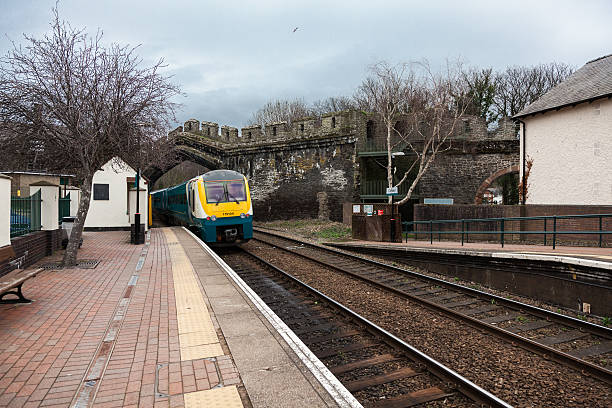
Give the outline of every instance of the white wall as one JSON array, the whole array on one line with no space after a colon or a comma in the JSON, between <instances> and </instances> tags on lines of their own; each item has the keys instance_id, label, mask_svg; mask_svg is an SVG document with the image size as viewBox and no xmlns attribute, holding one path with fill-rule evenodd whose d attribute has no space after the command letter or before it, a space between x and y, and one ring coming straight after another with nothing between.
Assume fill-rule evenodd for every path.
<instances>
[{"instance_id":1,"label":"white wall","mask_svg":"<svg viewBox=\"0 0 612 408\"><path fill-rule=\"evenodd\" d=\"M612 205L612 100L603 99L590 103L583 103L576 106L523 118L526 125L526 138L525 143L527 159L533 158L533 165L527 182L528 190L527 204L565 204L588 205ZM521 174L522 170L523 135L521 131Z\"/></svg>"},{"instance_id":2,"label":"white wall","mask_svg":"<svg viewBox=\"0 0 612 408\"><path fill-rule=\"evenodd\" d=\"M70 203L70 216L76 216L78 209L80 201L80 189L79 189L75 187L68 187L67 189L67 193L70 193L71 202Z\"/></svg>"},{"instance_id":3,"label":"white wall","mask_svg":"<svg viewBox=\"0 0 612 408\"><path fill-rule=\"evenodd\" d=\"M102 227L107 228L126 227L130 227L130 218L128 206L128 188L134 187L132 182L128 187L127 178L134 178L136 171L123 162L115 163L111 160L95 173L92 184L92 193L89 211L85 223L85 227ZM109 200L94 200L93 184L109 184ZM141 208L142 220L146 219L147 214L147 206ZM140 183L140 189L145 189L146 185L142 177Z\"/></svg>"},{"instance_id":4,"label":"white wall","mask_svg":"<svg viewBox=\"0 0 612 408\"><path fill-rule=\"evenodd\" d=\"M59 228L59 190L57 185L44 185L38 186L34 185L30 185L30 196L41 190L41 230L55 230Z\"/></svg>"},{"instance_id":5,"label":"white wall","mask_svg":"<svg viewBox=\"0 0 612 408\"><path fill-rule=\"evenodd\" d=\"M10 239L10 217L11 195L11 178L0 173L0 248L11 244Z\"/></svg>"}]
</instances>

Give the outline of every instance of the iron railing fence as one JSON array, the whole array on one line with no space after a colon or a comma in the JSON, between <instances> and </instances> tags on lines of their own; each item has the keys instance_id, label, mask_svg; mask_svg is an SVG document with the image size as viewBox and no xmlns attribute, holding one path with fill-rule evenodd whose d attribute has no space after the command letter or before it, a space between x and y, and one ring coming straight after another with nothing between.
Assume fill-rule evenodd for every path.
<instances>
[{"instance_id":1,"label":"iron railing fence","mask_svg":"<svg viewBox=\"0 0 612 408\"><path fill-rule=\"evenodd\" d=\"M488 218L449 220L435 220L403 222L403 230L407 242L409 233L414 235L416 241L419 235L428 237L432 245L435 234L440 241L442 235L451 235L461 236L461 246L468 240L470 235L480 234L498 237L503 248L507 237L515 235L541 235L545 246L549 237L552 239L552 246L555 250L558 235L588 235L598 237L598 247L603 247L603 236L612 234L612 228L604 229L604 220L612 219L612 214L584 214L580 215L565 215L518 217ZM542 221L542 229L527 229L527 222ZM578 229L579 223L573 220L590 220L594 222L582 222L584 229ZM575 229L561 229L559 223L564 220L564 226ZM609 221L605 224L612 225ZM437 229L433 230L435 225Z\"/></svg>"},{"instance_id":2,"label":"iron railing fence","mask_svg":"<svg viewBox=\"0 0 612 408\"><path fill-rule=\"evenodd\" d=\"M41 193L40 190L29 197L11 197L10 226L10 238L15 237L37 231L41 230Z\"/></svg>"},{"instance_id":3,"label":"iron railing fence","mask_svg":"<svg viewBox=\"0 0 612 408\"><path fill-rule=\"evenodd\" d=\"M387 180L362 180L360 184L360 195L378 195L385 196L388 185ZM401 184L398 188L398 194L401 196L405 196L409 189L410 183L405 182Z\"/></svg>"}]
</instances>

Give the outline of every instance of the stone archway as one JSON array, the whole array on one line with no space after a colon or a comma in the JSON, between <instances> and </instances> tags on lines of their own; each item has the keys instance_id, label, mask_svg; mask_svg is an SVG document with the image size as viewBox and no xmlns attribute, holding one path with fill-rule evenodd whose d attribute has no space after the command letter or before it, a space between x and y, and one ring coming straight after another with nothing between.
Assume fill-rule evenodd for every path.
<instances>
[{"instance_id":1,"label":"stone archway","mask_svg":"<svg viewBox=\"0 0 612 408\"><path fill-rule=\"evenodd\" d=\"M482 204L483 194L491 185L495 180L507 174L514 173L519 173L519 165L517 164L504 169L498 171L494 173L490 176L481 184L476 193L474 200L474 204Z\"/></svg>"}]
</instances>

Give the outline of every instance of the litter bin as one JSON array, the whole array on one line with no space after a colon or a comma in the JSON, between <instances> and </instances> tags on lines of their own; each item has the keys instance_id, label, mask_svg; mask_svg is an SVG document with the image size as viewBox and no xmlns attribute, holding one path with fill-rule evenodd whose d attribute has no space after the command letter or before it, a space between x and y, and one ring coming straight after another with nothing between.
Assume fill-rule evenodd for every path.
<instances>
[{"instance_id":1,"label":"litter bin","mask_svg":"<svg viewBox=\"0 0 612 408\"><path fill-rule=\"evenodd\" d=\"M62 248L66 249L71 234L76 217L74 216L67 216L62 218ZM81 237L79 244L79 248L81 247L83 240Z\"/></svg>"}]
</instances>

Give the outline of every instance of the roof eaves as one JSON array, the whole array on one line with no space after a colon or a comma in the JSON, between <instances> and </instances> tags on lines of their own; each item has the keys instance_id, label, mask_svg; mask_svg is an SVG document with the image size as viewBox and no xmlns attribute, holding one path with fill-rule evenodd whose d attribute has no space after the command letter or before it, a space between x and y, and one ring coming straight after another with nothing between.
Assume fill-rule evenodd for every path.
<instances>
[{"instance_id":1,"label":"roof eaves","mask_svg":"<svg viewBox=\"0 0 612 408\"><path fill-rule=\"evenodd\" d=\"M512 117L512 119L517 119L541 113L544 113L555 110L559 110L566 107L573 106L584 103L590 103L598 99L612 98L612 93L605 94L586 99L560 105L538 110L525 113L520 112Z\"/></svg>"}]
</instances>

